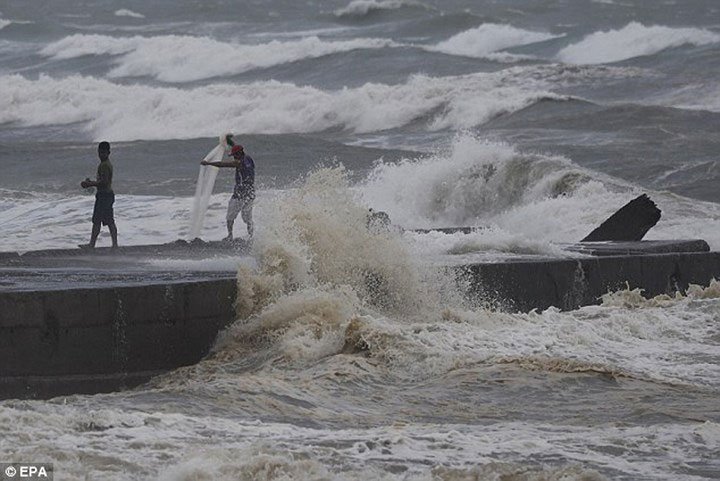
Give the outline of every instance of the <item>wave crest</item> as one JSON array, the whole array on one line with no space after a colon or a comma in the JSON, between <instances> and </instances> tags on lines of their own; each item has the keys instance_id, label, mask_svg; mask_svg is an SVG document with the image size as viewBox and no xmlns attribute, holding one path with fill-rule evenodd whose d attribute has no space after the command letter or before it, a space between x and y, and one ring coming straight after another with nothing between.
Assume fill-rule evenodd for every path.
<instances>
[{"instance_id":1,"label":"wave crest","mask_svg":"<svg viewBox=\"0 0 720 481\"><path fill-rule=\"evenodd\" d=\"M119 9L114 12L114 15L120 17L129 17L133 18L144 19L145 15L139 13L128 9Z\"/></svg>"},{"instance_id":2,"label":"wave crest","mask_svg":"<svg viewBox=\"0 0 720 481\"><path fill-rule=\"evenodd\" d=\"M557 37L551 34L520 29L510 25L492 24L483 24L478 27L462 32L432 47L427 47L425 50L475 58L487 58L501 60L516 59L521 56L506 53L502 54L496 53L509 48L545 41Z\"/></svg>"},{"instance_id":3,"label":"wave crest","mask_svg":"<svg viewBox=\"0 0 720 481\"><path fill-rule=\"evenodd\" d=\"M591 178L565 158L521 153L510 145L478 139L470 135L459 135L454 141L449 151L441 154L419 159L407 159L399 163L389 164L379 163L362 189L367 200L377 207L387 211L393 219L407 219L412 225L474 225L483 224L490 217L544 198L571 195Z\"/></svg>"},{"instance_id":4,"label":"wave crest","mask_svg":"<svg viewBox=\"0 0 720 481\"><path fill-rule=\"evenodd\" d=\"M408 7L413 8L429 8L428 6L418 1L408 0L353 0L346 6L334 11L335 16L340 17L361 16L365 16L372 12L379 11L397 10Z\"/></svg>"},{"instance_id":5,"label":"wave crest","mask_svg":"<svg viewBox=\"0 0 720 481\"><path fill-rule=\"evenodd\" d=\"M460 129L479 125L497 116L526 107L541 99L562 97L543 90L543 85L519 71L516 79L504 73L485 73L456 77L413 76L404 84L392 85L369 83L359 87L330 91L273 81L244 84L221 84L185 89L116 84L105 80L78 76L56 79L42 74L36 81L17 75L0 76L4 88L0 92L0 123L16 123L26 126L83 123L92 136L120 140L215 137L217 130L267 134L319 132L335 128L360 133L376 132L402 127L414 122L424 122L427 130Z\"/></svg>"},{"instance_id":6,"label":"wave crest","mask_svg":"<svg viewBox=\"0 0 720 481\"><path fill-rule=\"evenodd\" d=\"M720 42L720 35L706 29L692 28L674 28L663 26L646 26L637 22L631 22L622 29L596 32L586 37L579 42L566 47L557 54L557 58L564 62L578 64L596 64L617 62L641 56L653 55L666 49L689 44L697 46Z\"/></svg>"},{"instance_id":7,"label":"wave crest","mask_svg":"<svg viewBox=\"0 0 720 481\"><path fill-rule=\"evenodd\" d=\"M268 43L255 45L245 45L222 42L206 37L168 35L152 37L137 36L120 38L102 35L75 34L49 44L41 50L40 54L57 59L68 59L88 55L122 55L115 60L116 66L109 73L109 77L127 77L150 76L162 81L174 83L187 82L238 74L260 68L266 68L305 59L316 58L335 53L361 49L378 49L393 45L392 41L385 39L356 39L341 41L324 41L315 35L292 41L272 41Z\"/></svg>"}]
</instances>

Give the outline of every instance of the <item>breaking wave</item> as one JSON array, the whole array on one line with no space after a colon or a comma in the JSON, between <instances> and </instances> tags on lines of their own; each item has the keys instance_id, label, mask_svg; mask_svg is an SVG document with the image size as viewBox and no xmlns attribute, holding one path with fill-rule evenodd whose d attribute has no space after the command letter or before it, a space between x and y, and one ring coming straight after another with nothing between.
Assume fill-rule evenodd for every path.
<instances>
[{"instance_id":1,"label":"breaking wave","mask_svg":"<svg viewBox=\"0 0 720 481\"><path fill-rule=\"evenodd\" d=\"M404 8L429 8L428 6L418 1L410 0L353 0L346 6L334 11L335 16L339 17L352 16L365 16L372 12L377 11L398 10Z\"/></svg>"},{"instance_id":2,"label":"breaking wave","mask_svg":"<svg viewBox=\"0 0 720 481\"><path fill-rule=\"evenodd\" d=\"M626 289L608 293L602 296L602 306L617 307L628 309L648 308L659 307L669 307L685 300L701 300L716 299L720 298L720 281L713 279L707 287L691 284L684 295L678 291L674 296L660 295L648 299L642 295L643 290L638 288L632 289Z\"/></svg>"},{"instance_id":3,"label":"breaking wave","mask_svg":"<svg viewBox=\"0 0 720 481\"><path fill-rule=\"evenodd\" d=\"M594 174L584 170L562 157L521 152L507 144L487 141L465 134L457 136L448 151L418 159L409 159L393 164L378 163L363 187L364 196L374 207L387 211L393 219L405 219L412 226L421 227L443 225L487 225L488 221L516 208L530 205L537 202L554 200L560 202L592 184ZM601 195L609 193L595 181Z\"/></svg>"},{"instance_id":4,"label":"breaking wave","mask_svg":"<svg viewBox=\"0 0 720 481\"><path fill-rule=\"evenodd\" d=\"M257 82L246 84L219 84L188 89L181 89L132 85L121 85L91 77L74 76L58 79L42 75L35 81L16 74L0 77L4 87L0 93L0 123L14 123L24 126L81 124L95 138L122 140L213 137L218 129L246 133L305 133L337 128L359 133L374 132L397 128L416 122L428 130L461 129L479 125L499 115L514 112L543 99L566 99L545 90L542 82L519 70L516 75L500 72L436 78L420 75L411 77L406 83L395 85L368 83L360 87L329 91L275 81Z\"/></svg>"},{"instance_id":5,"label":"breaking wave","mask_svg":"<svg viewBox=\"0 0 720 481\"><path fill-rule=\"evenodd\" d=\"M171 35L151 37L134 36L121 38L102 35L75 34L50 44L41 50L41 54L57 59L68 59L88 55L121 55L115 60L116 66L109 73L109 77L129 77L150 76L162 81L178 83L238 74L260 68L266 68L305 59L316 58L335 53L361 49L376 49L391 46L393 42L383 39L357 39L342 41L325 41L313 36L294 41L273 41L264 44L247 45L222 42L206 37L199 37Z\"/></svg>"},{"instance_id":6,"label":"breaking wave","mask_svg":"<svg viewBox=\"0 0 720 481\"><path fill-rule=\"evenodd\" d=\"M114 15L120 17L128 17L142 19L146 17L144 15L134 11L127 9L119 9L114 12Z\"/></svg>"},{"instance_id":7,"label":"breaking wave","mask_svg":"<svg viewBox=\"0 0 720 481\"><path fill-rule=\"evenodd\" d=\"M479 27L462 32L434 46L425 48L429 51L434 51L448 54L478 58L487 58L500 60L517 58L521 56L506 53L502 54L496 53L509 48L545 41L557 37L551 34L520 29L509 25L491 24L484 24Z\"/></svg>"},{"instance_id":8,"label":"breaking wave","mask_svg":"<svg viewBox=\"0 0 720 481\"><path fill-rule=\"evenodd\" d=\"M717 285L671 304L632 311L612 305L589 306L567 314L551 308L541 313L509 314L478 308L464 299L465 281L429 262L429 256L398 231L374 232L366 227L367 208L361 192L351 189L343 168L322 168L309 175L302 187L277 202L253 248L257 269L241 268L238 277L238 320L219 340L212 355L193 371L192 377L200 382L210 373L237 365L275 373L277 367L333 383L338 369L344 370L345 381L372 382L388 377L411 380L430 379L459 369L503 365L509 362L524 369L621 375L660 382L712 384L720 377L720 368L703 360L717 357L711 325L705 321L713 315L689 303L716 298ZM189 373L180 373L166 380L171 384ZM583 199L582 193L576 193L567 206ZM691 317L677 315L690 307L694 313Z\"/></svg>"},{"instance_id":9,"label":"breaking wave","mask_svg":"<svg viewBox=\"0 0 720 481\"><path fill-rule=\"evenodd\" d=\"M468 234L427 234L413 240L417 248L431 256L439 250L457 256L481 254L495 258L497 253L565 256L558 244L578 242L614 212L643 191L639 187L579 166L564 157L520 150L512 145L490 141L462 132L456 136L449 148L418 158L408 158L396 163L378 162L360 189L366 203L376 209L385 211L405 228L472 226L482 227ZM647 239L697 238L706 240L713 249L720 249L720 206L663 192L648 192L663 210L663 220L648 233Z\"/></svg>"},{"instance_id":10,"label":"breaking wave","mask_svg":"<svg viewBox=\"0 0 720 481\"><path fill-rule=\"evenodd\" d=\"M705 45L720 42L720 34L704 29L694 28L674 28L663 26L646 26L637 22L631 22L622 29L596 32L586 37L579 42L566 47L557 54L557 58L564 62L578 64L596 64L617 62L641 56L653 55L666 49L686 45Z\"/></svg>"}]
</instances>

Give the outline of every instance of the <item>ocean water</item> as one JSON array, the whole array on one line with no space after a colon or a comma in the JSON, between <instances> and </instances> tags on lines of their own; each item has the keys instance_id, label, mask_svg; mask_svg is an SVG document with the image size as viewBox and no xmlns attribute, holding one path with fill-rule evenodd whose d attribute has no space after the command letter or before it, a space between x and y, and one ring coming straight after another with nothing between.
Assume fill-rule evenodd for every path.
<instances>
[{"instance_id":1,"label":"ocean water","mask_svg":"<svg viewBox=\"0 0 720 481\"><path fill-rule=\"evenodd\" d=\"M56 479L121 480L599 480L720 479L720 285L693 288L686 296L644 300L636 290L608 294L600 305L567 312L502 313L464 299L461 286L444 276L441 266L469 261L566 255L560 244L579 240L624 203L646 191L664 213L647 238L701 238L720 250L720 7L715 0L334 0L325 2L188 0L95 2L0 0L0 251L71 247L88 239L93 196L79 188L80 180L95 173L97 141L111 141L120 244L160 243L188 237L198 164L223 132L232 131L257 162L256 240L248 260L154 261L159 267L237 271L241 296L237 317L202 363L166 374L133 391L39 401L0 401L0 462L54 462ZM367 207L385 211L404 228L484 226L472 234L369 233L364 225ZM224 215L233 175L221 171L201 236L207 240L225 237ZM367 290L367 269L382 274L386 296Z\"/></svg>"}]
</instances>

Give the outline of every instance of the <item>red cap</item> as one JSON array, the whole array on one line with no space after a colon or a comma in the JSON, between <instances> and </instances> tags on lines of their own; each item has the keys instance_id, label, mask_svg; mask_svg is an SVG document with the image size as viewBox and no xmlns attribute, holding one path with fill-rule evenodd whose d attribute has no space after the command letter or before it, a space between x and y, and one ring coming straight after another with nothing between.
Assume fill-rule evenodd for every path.
<instances>
[{"instance_id":1,"label":"red cap","mask_svg":"<svg viewBox=\"0 0 720 481\"><path fill-rule=\"evenodd\" d=\"M233 156L236 154L245 152L244 151L243 146L241 145L234 145L231 149L231 155Z\"/></svg>"}]
</instances>

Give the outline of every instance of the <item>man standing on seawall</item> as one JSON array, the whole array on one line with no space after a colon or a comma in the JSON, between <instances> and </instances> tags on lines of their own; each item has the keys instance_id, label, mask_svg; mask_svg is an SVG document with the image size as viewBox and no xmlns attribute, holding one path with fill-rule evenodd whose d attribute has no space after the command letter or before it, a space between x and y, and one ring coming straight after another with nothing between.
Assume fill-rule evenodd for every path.
<instances>
[{"instance_id":1,"label":"man standing on seawall","mask_svg":"<svg viewBox=\"0 0 720 481\"><path fill-rule=\"evenodd\" d=\"M117 230L114 219L113 205L114 203L114 193L112 189L113 167L109 160L110 150L110 143L103 141L98 144L98 154L100 161L97 171L97 180L93 181L88 178L81 182L81 187L86 188L95 187L97 188L92 220L93 226L89 244L80 246L83 247L94 248L101 229L101 225L107 225L111 235L113 248L118 248L117 234Z\"/></svg>"},{"instance_id":2,"label":"man standing on seawall","mask_svg":"<svg viewBox=\"0 0 720 481\"><path fill-rule=\"evenodd\" d=\"M254 229L252 217L252 213L253 203L255 199L255 190L254 186L255 170L254 160L250 156L245 154L242 145L233 145L230 155L235 159L232 161L210 162L202 161L201 165L208 165L216 167L231 167L236 169L234 190L228 204L227 217L226 215L228 236L224 239L229 241L233 239L233 229L235 220L240 212L242 220L246 223L249 237L252 238Z\"/></svg>"}]
</instances>

